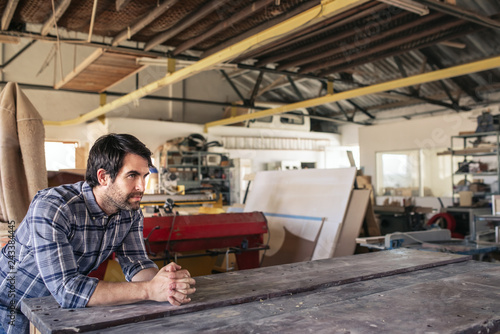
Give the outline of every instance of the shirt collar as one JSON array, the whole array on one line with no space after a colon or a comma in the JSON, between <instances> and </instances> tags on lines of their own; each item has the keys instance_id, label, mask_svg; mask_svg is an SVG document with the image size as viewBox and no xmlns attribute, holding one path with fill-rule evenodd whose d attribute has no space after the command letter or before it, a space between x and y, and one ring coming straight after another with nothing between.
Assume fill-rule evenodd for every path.
<instances>
[{"instance_id":1,"label":"shirt collar","mask_svg":"<svg viewBox=\"0 0 500 334\"><path fill-rule=\"evenodd\" d=\"M92 189L89 184L85 181L82 186L82 193L87 207L92 217L96 218L100 218L104 216L106 216L106 214L98 205L94 195Z\"/></svg>"}]
</instances>

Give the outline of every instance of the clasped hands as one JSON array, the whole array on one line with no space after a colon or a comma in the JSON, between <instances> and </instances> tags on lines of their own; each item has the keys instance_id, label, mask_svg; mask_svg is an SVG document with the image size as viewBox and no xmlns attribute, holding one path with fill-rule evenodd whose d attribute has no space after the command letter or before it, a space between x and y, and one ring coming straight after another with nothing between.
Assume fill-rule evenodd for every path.
<instances>
[{"instance_id":1,"label":"clasped hands","mask_svg":"<svg viewBox=\"0 0 500 334\"><path fill-rule=\"evenodd\" d=\"M196 282L191 276L188 270L182 268L176 263L173 262L160 269L153 279L150 281L149 292L149 299L161 302L167 301L174 305L180 306L179 305L187 303L192 300L187 296L194 293L196 289L192 287Z\"/></svg>"}]
</instances>

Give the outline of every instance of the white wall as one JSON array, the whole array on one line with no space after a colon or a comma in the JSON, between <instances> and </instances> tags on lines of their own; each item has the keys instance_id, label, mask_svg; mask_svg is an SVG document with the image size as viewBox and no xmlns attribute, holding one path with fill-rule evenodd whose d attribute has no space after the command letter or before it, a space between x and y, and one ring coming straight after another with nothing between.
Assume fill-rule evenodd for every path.
<instances>
[{"instance_id":1,"label":"white wall","mask_svg":"<svg viewBox=\"0 0 500 334\"><path fill-rule=\"evenodd\" d=\"M440 116L424 118L386 124L360 127L358 130L359 134L360 155L361 165L365 169L365 174L373 176L372 181L376 184L376 152L418 149L429 149L446 148L450 147L451 136L458 135L460 131L475 131L477 126L476 117L476 113L468 112L462 112L460 113L452 113Z\"/></svg>"},{"instance_id":2,"label":"white wall","mask_svg":"<svg viewBox=\"0 0 500 334\"><path fill-rule=\"evenodd\" d=\"M304 162L317 162L317 168L327 168L342 167L346 164L339 164L338 152L334 150L340 144L340 136L336 134L311 132L300 132L281 130L262 129L227 126L210 128L208 133L204 133L203 125L186 123L145 120L125 118L106 118L105 122L95 121L89 124L78 125L67 127L46 126L46 140L58 140L77 141L83 145L88 143L90 147L99 136L109 133L129 133L137 137L142 141L153 151L168 140L180 137L185 137L194 133L202 134L209 141L222 141L223 136L296 138L322 140L328 143L323 150L278 150L234 149L226 150L232 158L239 158L252 159L253 171L264 170L267 163L288 160L292 160Z\"/></svg>"}]
</instances>

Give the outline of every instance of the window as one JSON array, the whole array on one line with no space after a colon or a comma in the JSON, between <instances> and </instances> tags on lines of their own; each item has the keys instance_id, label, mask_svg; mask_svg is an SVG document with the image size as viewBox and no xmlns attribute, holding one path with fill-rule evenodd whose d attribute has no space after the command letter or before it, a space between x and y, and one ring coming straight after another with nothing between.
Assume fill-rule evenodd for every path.
<instances>
[{"instance_id":1,"label":"window","mask_svg":"<svg viewBox=\"0 0 500 334\"><path fill-rule=\"evenodd\" d=\"M288 113L282 114L280 118L280 122L286 124L298 124L303 125L304 123L304 117L302 113L303 112L290 112Z\"/></svg>"},{"instance_id":2,"label":"window","mask_svg":"<svg viewBox=\"0 0 500 334\"><path fill-rule=\"evenodd\" d=\"M46 166L47 170L56 171L62 169L74 169L76 164L75 163L75 153L78 146L77 142L60 142L46 141L45 144L45 148Z\"/></svg>"},{"instance_id":3,"label":"window","mask_svg":"<svg viewBox=\"0 0 500 334\"><path fill-rule=\"evenodd\" d=\"M451 165L450 156L438 156L437 153L446 149L440 148L438 149L422 149L388 152L380 152L376 154L377 182L377 192L380 195L393 196L451 196L452 189L451 182Z\"/></svg>"},{"instance_id":4,"label":"window","mask_svg":"<svg viewBox=\"0 0 500 334\"><path fill-rule=\"evenodd\" d=\"M265 116L267 117L262 117L251 121L259 122L270 123L271 123L273 118L273 116Z\"/></svg>"}]
</instances>

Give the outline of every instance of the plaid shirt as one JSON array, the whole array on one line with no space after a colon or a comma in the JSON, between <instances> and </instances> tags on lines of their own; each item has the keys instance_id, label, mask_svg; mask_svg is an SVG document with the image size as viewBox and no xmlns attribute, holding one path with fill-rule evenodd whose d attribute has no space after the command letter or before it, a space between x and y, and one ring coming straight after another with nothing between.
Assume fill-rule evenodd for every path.
<instances>
[{"instance_id":1,"label":"plaid shirt","mask_svg":"<svg viewBox=\"0 0 500 334\"><path fill-rule=\"evenodd\" d=\"M96 268L114 252L128 281L141 270L156 266L146 255L143 238L143 217L141 211L121 211L110 216L106 215L97 204L91 188L85 181L70 185L65 185L40 191L33 200L25 217L16 232L14 244L5 246L0 253L0 321L8 333L22 333L28 331L29 323L27 319L20 311L21 299L52 295L63 308L85 307L96 287L99 280L85 276ZM14 326L9 325L11 317L14 321Z\"/></svg>"}]
</instances>

